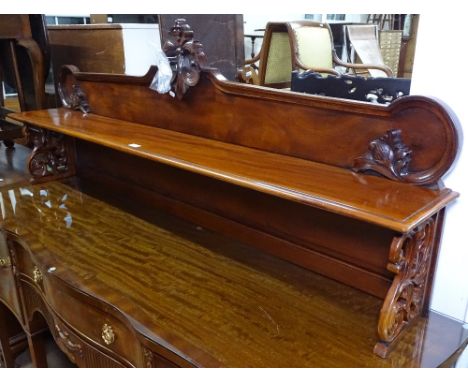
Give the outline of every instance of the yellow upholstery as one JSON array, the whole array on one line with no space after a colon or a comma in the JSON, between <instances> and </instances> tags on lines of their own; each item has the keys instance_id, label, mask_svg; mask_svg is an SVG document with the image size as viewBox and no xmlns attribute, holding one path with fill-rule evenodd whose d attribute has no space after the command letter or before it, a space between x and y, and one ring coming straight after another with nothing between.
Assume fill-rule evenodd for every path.
<instances>
[{"instance_id":1,"label":"yellow upholstery","mask_svg":"<svg viewBox=\"0 0 468 382\"><path fill-rule=\"evenodd\" d=\"M303 26L294 30L295 35L298 47L298 58L305 66L310 67L328 68L332 69L333 65L332 48L330 36L328 29L319 27L307 26Z\"/></svg>"},{"instance_id":2,"label":"yellow upholstery","mask_svg":"<svg viewBox=\"0 0 468 382\"><path fill-rule=\"evenodd\" d=\"M389 68L383 65L371 65L355 64L344 62L337 57L333 45L331 29L327 24L302 20L290 22L269 22L266 27L262 47L258 55L246 61L244 66L239 72L239 79L244 82L273 87L287 88L291 82L291 70L310 70L318 72L323 76L338 75L341 71L336 70L335 66L343 67L347 70L368 70L376 69L391 76L392 72Z\"/></svg>"},{"instance_id":3,"label":"yellow upholstery","mask_svg":"<svg viewBox=\"0 0 468 382\"><path fill-rule=\"evenodd\" d=\"M265 71L265 83L278 83L289 82L291 79L291 71L292 63L289 37L287 32L273 32L272 34Z\"/></svg>"}]
</instances>

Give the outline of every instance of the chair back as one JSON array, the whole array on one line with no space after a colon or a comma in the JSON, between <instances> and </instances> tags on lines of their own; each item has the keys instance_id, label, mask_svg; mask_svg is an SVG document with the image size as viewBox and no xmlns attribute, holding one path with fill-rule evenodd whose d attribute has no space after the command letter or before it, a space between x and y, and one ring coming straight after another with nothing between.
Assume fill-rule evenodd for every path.
<instances>
[{"instance_id":1,"label":"chair back","mask_svg":"<svg viewBox=\"0 0 468 382\"><path fill-rule=\"evenodd\" d=\"M328 24L310 21L297 21L287 23L293 51L293 70L305 70L312 67L316 68L333 69L333 45L332 34Z\"/></svg>"},{"instance_id":2,"label":"chair back","mask_svg":"<svg viewBox=\"0 0 468 382\"><path fill-rule=\"evenodd\" d=\"M261 50L259 54L250 60L246 60L246 64L240 72L239 77L241 81L259 85L280 88L289 88L291 84L291 74L293 70L301 71L310 70L320 73L325 77L329 74L340 75L339 71L335 70L335 66L346 68L354 71L359 70L375 70L381 76L392 76L391 70L384 65L375 65L353 64L341 61L337 56L334 48L332 32L329 24L305 20L290 22L269 22L266 27Z\"/></svg>"},{"instance_id":3,"label":"chair back","mask_svg":"<svg viewBox=\"0 0 468 382\"><path fill-rule=\"evenodd\" d=\"M260 56L259 70L258 77L259 85L264 85L274 87L289 87L291 79L292 63L290 41L286 24L282 23L271 22L266 25L264 39Z\"/></svg>"},{"instance_id":4,"label":"chair back","mask_svg":"<svg viewBox=\"0 0 468 382\"><path fill-rule=\"evenodd\" d=\"M350 42L352 50L351 56L353 57L355 53L363 64L380 65L385 65L378 41L378 31L376 25L347 25L346 28L347 36ZM386 76L386 74L380 70L376 69L368 69L369 74L373 77L379 77Z\"/></svg>"}]
</instances>

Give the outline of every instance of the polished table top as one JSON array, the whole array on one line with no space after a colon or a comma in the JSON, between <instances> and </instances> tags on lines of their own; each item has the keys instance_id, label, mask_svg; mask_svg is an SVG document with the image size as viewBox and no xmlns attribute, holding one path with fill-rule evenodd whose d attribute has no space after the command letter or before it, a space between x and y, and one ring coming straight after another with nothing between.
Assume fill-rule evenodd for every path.
<instances>
[{"instance_id":1,"label":"polished table top","mask_svg":"<svg viewBox=\"0 0 468 382\"><path fill-rule=\"evenodd\" d=\"M344 367L439 366L467 339L460 324L432 312L428 321L421 319L411 328L388 359L384 360L371 353L376 340L375 328L381 301L375 298L239 243L164 214L156 210L140 209L137 201L123 195L117 200L112 190L95 190L92 185L52 182L48 184L1 189L1 227L20 236L32 249L37 263L57 267L56 276L89 294L116 307L132 318L134 327L154 341L171 346L173 351L197 365L204 366Z\"/></svg>"}]
</instances>

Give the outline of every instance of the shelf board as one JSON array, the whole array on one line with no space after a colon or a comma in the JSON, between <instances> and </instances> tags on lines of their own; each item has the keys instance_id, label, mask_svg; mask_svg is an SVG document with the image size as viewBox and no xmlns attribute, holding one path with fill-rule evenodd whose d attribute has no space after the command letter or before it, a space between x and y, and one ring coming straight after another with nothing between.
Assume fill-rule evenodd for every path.
<instances>
[{"instance_id":1,"label":"shelf board","mask_svg":"<svg viewBox=\"0 0 468 382\"><path fill-rule=\"evenodd\" d=\"M459 195L447 188L440 190L434 190L393 181L376 176L357 174L349 170L296 158L173 131L166 129L129 122L91 114L85 115L79 112L62 108L27 112L9 115L15 120L50 130L168 165L217 179L243 187L331 212L382 226L400 232L408 232Z\"/></svg>"}]
</instances>

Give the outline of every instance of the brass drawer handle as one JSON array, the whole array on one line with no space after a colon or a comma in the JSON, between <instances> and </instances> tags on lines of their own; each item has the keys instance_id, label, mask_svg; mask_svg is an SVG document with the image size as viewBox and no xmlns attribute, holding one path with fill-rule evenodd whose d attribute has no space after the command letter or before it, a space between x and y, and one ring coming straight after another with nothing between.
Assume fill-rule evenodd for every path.
<instances>
[{"instance_id":1,"label":"brass drawer handle","mask_svg":"<svg viewBox=\"0 0 468 382\"><path fill-rule=\"evenodd\" d=\"M36 283L40 283L38 282L42 281L43 277L41 272L37 266L35 266L33 270L33 281Z\"/></svg>"},{"instance_id":2,"label":"brass drawer handle","mask_svg":"<svg viewBox=\"0 0 468 382\"><path fill-rule=\"evenodd\" d=\"M115 337L116 337L113 329L112 326L108 325L109 324L104 324L102 328L102 332L101 335L103 340L106 345L110 345L115 342Z\"/></svg>"},{"instance_id":3,"label":"brass drawer handle","mask_svg":"<svg viewBox=\"0 0 468 382\"><path fill-rule=\"evenodd\" d=\"M5 267L3 268L11 267L11 262L10 258L6 257L8 258L0 258L0 266L1 268Z\"/></svg>"}]
</instances>

